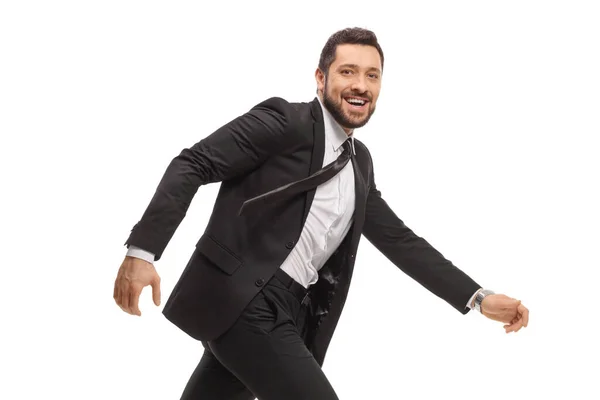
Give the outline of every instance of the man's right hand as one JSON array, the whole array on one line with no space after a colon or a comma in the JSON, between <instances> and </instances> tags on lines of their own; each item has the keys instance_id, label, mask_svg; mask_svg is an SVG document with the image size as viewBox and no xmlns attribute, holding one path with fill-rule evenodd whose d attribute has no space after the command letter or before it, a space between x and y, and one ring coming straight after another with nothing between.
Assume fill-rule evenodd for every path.
<instances>
[{"instance_id":1,"label":"man's right hand","mask_svg":"<svg viewBox=\"0 0 600 400\"><path fill-rule=\"evenodd\" d=\"M119 269L117 277L115 281L113 297L122 310L130 314L141 316L141 312L138 306L139 297L143 288L151 284L152 290L153 300L156 306L160 306L160 278L153 264L138 258L126 256Z\"/></svg>"}]
</instances>

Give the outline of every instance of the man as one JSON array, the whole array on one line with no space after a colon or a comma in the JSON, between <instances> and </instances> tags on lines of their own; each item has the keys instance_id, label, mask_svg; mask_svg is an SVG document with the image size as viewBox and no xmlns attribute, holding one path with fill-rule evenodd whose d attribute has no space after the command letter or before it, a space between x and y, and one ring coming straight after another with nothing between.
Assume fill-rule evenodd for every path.
<instances>
[{"instance_id":1,"label":"man","mask_svg":"<svg viewBox=\"0 0 600 400\"><path fill-rule=\"evenodd\" d=\"M206 351L183 392L182 399L328 399L338 399L321 368L347 296L361 233L398 268L465 315L474 307L489 318L505 323L506 332L515 332L528 323L528 310L517 300L485 290L411 230L392 211L375 185L372 159L366 146L354 137L353 130L366 124L376 108L385 57L372 31L356 28L333 33L323 48L316 74L318 97L309 103L289 103L277 97L264 101L175 157L168 167L146 211L127 239L128 251L115 282L114 299L125 312L139 316L138 299L143 286L152 285L154 304L160 305L159 277L154 267L183 217L199 186L212 182L222 182L210 221L162 313L191 337L201 341Z\"/></svg>"}]
</instances>

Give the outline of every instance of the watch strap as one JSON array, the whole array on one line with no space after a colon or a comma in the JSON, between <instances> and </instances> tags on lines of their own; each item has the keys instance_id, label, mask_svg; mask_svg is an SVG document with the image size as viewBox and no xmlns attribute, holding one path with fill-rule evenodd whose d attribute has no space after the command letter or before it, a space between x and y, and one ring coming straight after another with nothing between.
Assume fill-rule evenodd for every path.
<instances>
[{"instance_id":1,"label":"watch strap","mask_svg":"<svg viewBox=\"0 0 600 400\"><path fill-rule=\"evenodd\" d=\"M475 297L474 303L474 307L477 311L481 312L481 304L484 298L487 296L491 294L495 294L496 293L490 290L485 289L478 292Z\"/></svg>"}]
</instances>

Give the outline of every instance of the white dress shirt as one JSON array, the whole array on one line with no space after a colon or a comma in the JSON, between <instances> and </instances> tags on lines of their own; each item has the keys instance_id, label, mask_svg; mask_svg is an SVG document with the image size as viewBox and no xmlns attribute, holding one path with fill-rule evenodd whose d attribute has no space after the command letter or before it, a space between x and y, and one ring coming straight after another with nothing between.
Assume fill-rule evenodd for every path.
<instances>
[{"instance_id":1,"label":"white dress shirt","mask_svg":"<svg viewBox=\"0 0 600 400\"><path fill-rule=\"evenodd\" d=\"M304 226L298 241L280 267L297 282L306 288L317 282L318 272L344 239L350 228L355 207L355 192L354 171L352 162L348 162L343 169L330 180L318 186ZM324 119L325 143L323 166L335 161L343 150L343 144L346 140L350 140L354 151L354 139L352 135L347 135L340 125L334 119L319 99ZM126 255L143 259L149 262L154 262L154 254L130 245ZM467 304L469 308L475 293Z\"/></svg>"}]
</instances>

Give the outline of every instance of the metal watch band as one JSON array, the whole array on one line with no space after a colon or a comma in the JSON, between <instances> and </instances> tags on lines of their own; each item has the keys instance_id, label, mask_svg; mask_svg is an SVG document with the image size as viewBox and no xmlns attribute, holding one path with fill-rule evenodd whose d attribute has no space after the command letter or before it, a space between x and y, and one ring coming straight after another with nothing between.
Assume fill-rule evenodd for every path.
<instances>
[{"instance_id":1,"label":"metal watch band","mask_svg":"<svg viewBox=\"0 0 600 400\"><path fill-rule=\"evenodd\" d=\"M477 311L481 312L481 304L483 300L486 296L491 294L495 294L495 292L485 289L487 290L482 290L478 293L477 294L474 301L474 307Z\"/></svg>"}]
</instances>

